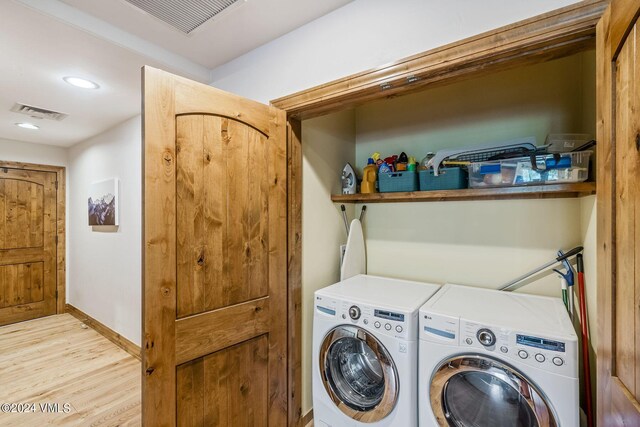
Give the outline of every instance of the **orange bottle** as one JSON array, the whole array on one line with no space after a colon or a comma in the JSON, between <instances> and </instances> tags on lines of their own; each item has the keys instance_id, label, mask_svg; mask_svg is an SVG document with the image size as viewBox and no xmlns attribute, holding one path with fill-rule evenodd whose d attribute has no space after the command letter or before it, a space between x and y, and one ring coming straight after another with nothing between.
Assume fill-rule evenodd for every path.
<instances>
[{"instance_id":1,"label":"orange bottle","mask_svg":"<svg viewBox=\"0 0 640 427\"><path fill-rule=\"evenodd\" d=\"M363 173L363 177L361 185L361 193L372 193L377 192L376 188L377 176L377 167L374 162L373 158L368 158L368 165L364 168Z\"/></svg>"}]
</instances>

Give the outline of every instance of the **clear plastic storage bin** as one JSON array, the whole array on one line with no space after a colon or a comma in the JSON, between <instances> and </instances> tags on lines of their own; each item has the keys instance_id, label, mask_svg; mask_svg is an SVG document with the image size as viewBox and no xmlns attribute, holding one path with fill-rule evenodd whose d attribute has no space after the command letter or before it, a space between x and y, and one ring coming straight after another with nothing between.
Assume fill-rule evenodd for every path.
<instances>
[{"instance_id":1,"label":"clear plastic storage bin","mask_svg":"<svg viewBox=\"0 0 640 427\"><path fill-rule=\"evenodd\" d=\"M473 163L469 165L469 186L473 188L547 184L558 183L573 183L587 180L589 169L589 161L592 151L582 151L582 152L541 155L533 157L522 157L511 159Z\"/></svg>"}]
</instances>

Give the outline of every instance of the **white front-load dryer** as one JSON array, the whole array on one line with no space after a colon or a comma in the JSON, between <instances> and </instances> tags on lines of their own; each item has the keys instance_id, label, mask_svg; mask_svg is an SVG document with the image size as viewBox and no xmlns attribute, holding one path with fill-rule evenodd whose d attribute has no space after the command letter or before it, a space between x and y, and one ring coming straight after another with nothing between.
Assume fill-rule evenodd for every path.
<instances>
[{"instance_id":1,"label":"white front-load dryer","mask_svg":"<svg viewBox=\"0 0 640 427\"><path fill-rule=\"evenodd\" d=\"M578 347L576 334L561 299L446 284L420 309L419 356L419 427L454 426L495 427L579 427Z\"/></svg>"},{"instance_id":2,"label":"white front-load dryer","mask_svg":"<svg viewBox=\"0 0 640 427\"><path fill-rule=\"evenodd\" d=\"M417 427L417 346L418 308L439 289L439 285L421 283L364 275L358 275L318 291L314 294L314 310L312 368L314 427L347 427L351 426L400 427Z\"/></svg>"}]
</instances>

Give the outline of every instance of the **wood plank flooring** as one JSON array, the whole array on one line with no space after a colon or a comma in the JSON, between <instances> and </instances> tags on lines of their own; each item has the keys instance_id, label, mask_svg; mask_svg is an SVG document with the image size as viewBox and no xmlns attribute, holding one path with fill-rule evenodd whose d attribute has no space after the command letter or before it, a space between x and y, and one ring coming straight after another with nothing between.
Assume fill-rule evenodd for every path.
<instances>
[{"instance_id":1,"label":"wood plank flooring","mask_svg":"<svg viewBox=\"0 0 640 427\"><path fill-rule=\"evenodd\" d=\"M4 427L15 426L137 426L141 425L141 367L139 361L90 328L83 328L81 322L67 313L0 327L0 403L33 404L27 413L8 413L0 406L0 425ZM40 406L49 404L49 410ZM57 412L54 404L58 404Z\"/></svg>"}]
</instances>

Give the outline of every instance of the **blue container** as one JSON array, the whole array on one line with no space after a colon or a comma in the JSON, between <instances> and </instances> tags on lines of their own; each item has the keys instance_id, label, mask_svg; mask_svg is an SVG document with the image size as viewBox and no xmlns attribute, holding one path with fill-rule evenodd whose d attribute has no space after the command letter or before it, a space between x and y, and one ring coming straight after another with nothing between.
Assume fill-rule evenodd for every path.
<instances>
[{"instance_id":1,"label":"blue container","mask_svg":"<svg viewBox=\"0 0 640 427\"><path fill-rule=\"evenodd\" d=\"M468 172L464 169L459 167L441 168L438 176L434 176L434 172L432 169L428 170L421 170L418 172L419 176L419 185L420 191L450 190L457 189L463 189L468 187Z\"/></svg>"},{"instance_id":2,"label":"blue container","mask_svg":"<svg viewBox=\"0 0 640 427\"><path fill-rule=\"evenodd\" d=\"M414 171L400 171L402 172L384 173L379 173L378 176L379 192L409 192L418 190L418 174Z\"/></svg>"}]
</instances>

